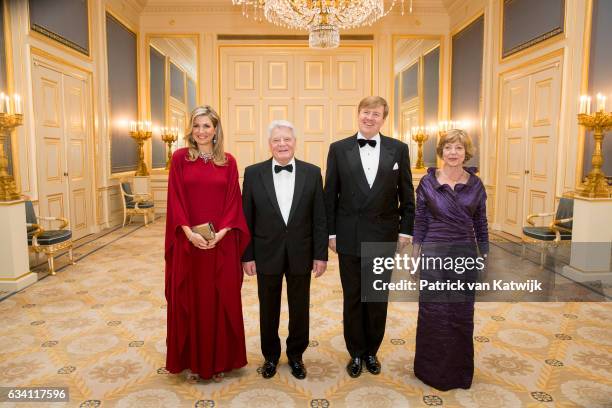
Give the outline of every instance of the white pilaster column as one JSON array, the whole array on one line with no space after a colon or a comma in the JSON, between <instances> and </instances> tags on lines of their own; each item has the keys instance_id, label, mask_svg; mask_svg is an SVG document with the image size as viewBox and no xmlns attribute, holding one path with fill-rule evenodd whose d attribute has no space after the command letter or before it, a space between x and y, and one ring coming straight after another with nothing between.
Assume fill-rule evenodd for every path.
<instances>
[{"instance_id":1,"label":"white pilaster column","mask_svg":"<svg viewBox=\"0 0 612 408\"><path fill-rule=\"evenodd\" d=\"M610 268L612 244L612 198L589 198L574 196L572 239L570 265L563 267L563 275L578 281L594 281L598 280L604 283L612 283L612 272Z\"/></svg>"},{"instance_id":2,"label":"white pilaster column","mask_svg":"<svg viewBox=\"0 0 612 408\"><path fill-rule=\"evenodd\" d=\"M15 200L17 201L0 202L0 225L2 225L0 232L0 290L5 291L17 291L37 281L37 274L31 272L29 268L28 250L26 226L25 207L23 200Z\"/></svg>"}]
</instances>

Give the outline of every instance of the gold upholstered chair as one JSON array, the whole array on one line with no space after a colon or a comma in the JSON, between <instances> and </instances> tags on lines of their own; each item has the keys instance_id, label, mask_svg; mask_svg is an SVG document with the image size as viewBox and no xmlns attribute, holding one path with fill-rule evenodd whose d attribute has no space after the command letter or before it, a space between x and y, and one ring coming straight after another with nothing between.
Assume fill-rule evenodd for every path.
<instances>
[{"instance_id":1,"label":"gold upholstered chair","mask_svg":"<svg viewBox=\"0 0 612 408\"><path fill-rule=\"evenodd\" d=\"M528 216L526 222L530 225L522 227L523 235L540 244L541 248L540 267L543 267L546 259L546 255L549 247L557 248L561 241L571 240L572 236L573 208L573 198L561 198L555 213L548 213L532 214ZM552 222L547 226L535 226L534 219L539 218L549 217L554 216ZM523 237L521 258L525 257L526 242Z\"/></svg>"},{"instance_id":2,"label":"gold upholstered chair","mask_svg":"<svg viewBox=\"0 0 612 408\"><path fill-rule=\"evenodd\" d=\"M122 180L120 187L123 199L123 211L124 215L123 222L124 227L129 216L129 220L128 224L131 223L132 216L137 215L142 215L144 218L144 224L147 225L149 215L151 218L151 222L153 222L155 215L154 204L149 194L136 194L132 193L131 183Z\"/></svg>"},{"instance_id":3,"label":"gold upholstered chair","mask_svg":"<svg viewBox=\"0 0 612 408\"><path fill-rule=\"evenodd\" d=\"M44 253L47 257L49 272L52 276L56 274L54 266L54 257L59 251L68 249L69 260L71 264L75 264L73 256L73 247L72 232L68 227L68 219L61 217L37 217L32 202L28 200L25 202L27 235L29 250L35 253ZM44 229L41 225L41 221L46 221L50 227L55 222L60 222L59 229Z\"/></svg>"}]
</instances>

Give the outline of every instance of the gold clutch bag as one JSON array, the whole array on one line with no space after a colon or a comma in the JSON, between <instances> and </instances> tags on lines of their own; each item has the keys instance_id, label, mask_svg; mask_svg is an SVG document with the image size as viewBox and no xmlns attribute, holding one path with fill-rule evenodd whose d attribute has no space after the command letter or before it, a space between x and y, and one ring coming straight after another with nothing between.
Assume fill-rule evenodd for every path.
<instances>
[{"instance_id":1,"label":"gold clutch bag","mask_svg":"<svg viewBox=\"0 0 612 408\"><path fill-rule=\"evenodd\" d=\"M201 224L191 227L192 231L201 235L205 240L210 241L214 239L215 238L215 234L216 232L212 223L209 222Z\"/></svg>"}]
</instances>

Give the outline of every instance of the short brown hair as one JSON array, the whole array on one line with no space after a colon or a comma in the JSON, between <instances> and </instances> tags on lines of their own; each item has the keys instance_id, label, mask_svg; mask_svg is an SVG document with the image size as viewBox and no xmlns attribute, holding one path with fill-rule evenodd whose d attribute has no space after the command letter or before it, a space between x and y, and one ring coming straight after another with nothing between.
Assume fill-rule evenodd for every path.
<instances>
[{"instance_id":1,"label":"short brown hair","mask_svg":"<svg viewBox=\"0 0 612 408\"><path fill-rule=\"evenodd\" d=\"M442 158L444 146L449 143L460 142L463 146L465 150L465 158L464 162L469 161L474 155L474 149L471 138L469 136L464 130L458 129L450 129L444 134L440 137L438 142L436 150L438 157Z\"/></svg>"},{"instance_id":2,"label":"short brown hair","mask_svg":"<svg viewBox=\"0 0 612 408\"><path fill-rule=\"evenodd\" d=\"M362 99L359 104L358 109L359 113L362 109L369 108L376 108L382 106L384 110L383 113L383 119L387 118L389 111L389 107L387 101L383 98L379 96L369 96Z\"/></svg>"}]
</instances>

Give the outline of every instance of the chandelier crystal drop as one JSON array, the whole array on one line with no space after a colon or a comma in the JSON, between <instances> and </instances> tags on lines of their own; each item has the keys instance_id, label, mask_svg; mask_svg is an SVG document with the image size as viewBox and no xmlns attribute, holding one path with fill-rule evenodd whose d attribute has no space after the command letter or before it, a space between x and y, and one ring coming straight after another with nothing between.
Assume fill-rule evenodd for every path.
<instances>
[{"instance_id":1,"label":"chandelier crystal drop","mask_svg":"<svg viewBox=\"0 0 612 408\"><path fill-rule=\"evenodd\" d=\"M309 30L309 44L311 48L334 48L338 46L340 41L339 29L348 29L372 24L389 13L397 2L401 3L401 12L403 16L404 0L392 0L386 11L384 0L232 0L233 4L241 6L243 15L259 21L266 20L276 25L289 28ZM410 10L412 13L412 0L410 0Z\"/></svg>"},{"instance_id":2,"label":"chandelier crystal drop","mask_svg":"<svg viewBox=\"0 0 612 408\"><path fill-rule=\"evenodd\" d=\"M332 25L326 24L322 24L315 26L310 30L309 37L309 44L310 48L318 48L320 49L335 48L339 46L340 36L338 28Z\"/></svg>"}]
</instances>

